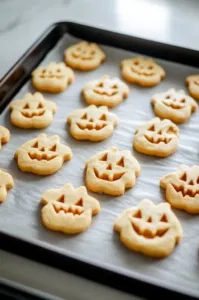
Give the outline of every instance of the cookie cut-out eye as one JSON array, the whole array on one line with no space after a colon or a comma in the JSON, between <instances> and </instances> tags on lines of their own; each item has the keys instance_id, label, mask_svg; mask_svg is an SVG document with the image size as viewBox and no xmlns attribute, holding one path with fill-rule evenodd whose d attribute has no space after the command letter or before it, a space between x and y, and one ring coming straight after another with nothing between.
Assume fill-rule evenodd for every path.
<instances>
[{"instance_id":1,"label":"cookie cut-out eye","mask_svg":"<svg viewBox=\"0 0 199 300\"><path fill-rule=\"evenodd\" d=\"M100 118L99 120L107 121L107 117L106 114L103 114Z\"/></svg>"},{"instance_id":2,"label":"cookie cut-out eye","mask_svg":"<svg viewBox=\"0 0 199 300\"><path fill-rule=\"evenodd\" d=\"M43 104L41 103L39 103L37 107L38 108L43 108Z\"/></svg>"},{"instance_id":3,"label":"cookie cut-out eye","mask_svg":"<svg viewBox=\"0 0 199 300\"><path fill-rule=\"evenodd\" d=\"M46 72L45 68L42 72L44 75Z\"/></svg>"},{"instance_id":4,"label":"cookie cut-out eye","mask_svg":"<svg viewBox=\"0 0 199 300\"><path fill-rule=\"evenodd\" d=\"M66 202L63 200L65 200L65 196L64 195L60 195L62 196L55 201L57 201L61 203L62 203Z\"/></svg>"},{"instance_id":5,"label":"cookie cut-out eye","mask_svg":"<svg viewBox=\"0 0 199 300\"><path fill-rule=\"evenodd\" d=\"M197 184L199 184L199 176L197 179Z\"/></svg>"},{"instance_id":6,"label":"cookie cut-out eye","mask_svg":"<svg viewBox=\"0 0 199 300\"><path fill-rule=\"evenodd\" d=\"M151 65L147 67L149 68L147 69L152 70L153 68L153 66Z\"/></svg>"},{"instance_id":7,"label":"cookie cut-out eye","mask_svg":"<svg viewBox=\"0 0 199 300\"><path fill-rule=\"evenodd\" d=\"M155 131L155 127L154 124L148 128L148 131Z\"/></svg>"},{"instance_id":8,"label":"cookie cut-out eye","mask_svg":"<svg viewBox=\"0 0 199 300\"><path fill-rule=\"evenodd\" d=\"M32 147L34 148L38 148L38 142L35 142Z\"/></svg>"},{"instance_id":9,"label":"cookie cut-out eye","mask_svg":"<svg viewBox=\"0 0 199 300\"><path fill-rule=\"evenodd\" d=\"M134 218L138 218L141 219L142 218L142 214L141 210L138 210L133 216Z\"/></svg>"},{"instance_id":10,"label":"cookie cut-out eye","mask_svg":"<svg viewBox=\"0 0 199 300\"><path fill-rule=\"evenodd\" d=\"M59 73L62 71L59 69L56 70L58 74Z\"/></svg>"},{"instance_id":11,"label":"cookie cut-out eye","mask_svg":"<svg viewBox=\"0 0 199 300\"><path fill-rule=\"evenodd\" d=\"M83 199L81 197L80 201L79 199L77 203L75 203L76 206L80 206L83 207Z\"/></svg>"},{"instance_id":12,"label":"cookie cut-out eye","mask_svg":"<svg viewBox=\"0 0 199 300\"><path fill-rule=\"evenodd\" d=\"M97 87L99 87L103 88L104 86L103 82L99 82L101 83L98 83Z\"/></svg>"},{"instance_id":13,"label":"cookie cut-out eye","mask_svg":"<svg viewBox=\"0 0 199 300\"><path fill-rule=\"evenodd\" d=\"M134 61L134 65L139 65L139 61Z\"/></svg>"},{"instance_id":14,"label":"cookie cut-out eye","mask_svg":"<svg viewBox=\"0 0 199 300\"><path fill-rule=\"evenodd\" d=\"M117 84L115 84L111 87L114 89L117 89L118 88Z\"/></svg>"},{"instance_id":15,"label":"cookie cut-out eye","mask_svg":"<svg viewBox=\"0 0 199 300\"><path fill-rule=\"evenodd\" d=\"M118 166L124 167L124 158L122 157L117 163Z\"/></svg>"},{"instance_id":16,"label":"cookie cut-out eye","mask_svg":"<svg viewBox=\"0 0 199 300\"><path fill-rule=\"evenodd\" d=\"M87 119L87 113L86 113L80 118L83 119Z\"/></svg>"},{"instance_id":17,"label":"cookie cut-out eye","mask_svg":"<svg viewBox=\"0 0 199 300\"><path fill-rule=\"evenodd\" d=\"M180 178L180 180L185 181L186 183L187 179L187 175L186 172L184 173L183 174Z\"/></svg>"},{"instance_id":18,"label":"cookie cut-out eye","mask_svg":"<svg viewBox=\"0 0 199 300\"><path fill-rule=\"evenodd\" d=\"M100 159L100 161L107 161L108 153L105 153Z\"/></svg>"},{"instance_id":19,"label":"cookie cut-out eye","mask_svg":"<svg viewBox=\"0 0 199 300\"><path fill-rule=\"evenodd\" d=\"M57 148L56 144L54 145L48 150L56 152L56 146Z\"/></svg>"},{"instance_id":20,"label":"cookie cut-out eye","mask_svg":"<svg viewBox=\"0 0 199 300\"><path fill-rule=\"evenodd\" d=\"M160 222L163 222L168 223L168 218L166 214L163 214L160 220Z\"/></svg>"},{"instance_id":21,"label":"cookie cut-out eye","mask_svg":"<svg viewBox=\"0 0 199 300\"><path fill-rule=\"evenodd\" d=\"M150 215L149 218L147 220L148 223L152 223L152 217Z\"/></svg>"},{"instance_id":22,"label":"cookie cut-out eye","mask_svg":"<svg viewBox=\"0 0 199 300\"><path fill-rule=\"evenodd\" d=\"M29 109L30 108L28 103L24 105L26 106L23 107L23 109Z\"/></svg>"},{"instance_id":23,"label":"cookie cut-out eye","mask_svg":"<svg viewBox=\"0 0 199 300\"><path fill-rule=\"evenodd\" d=\"M185 103L186 101L186 99L184 98L180 100L181 103Z\"/></svg>"}]
</instances>

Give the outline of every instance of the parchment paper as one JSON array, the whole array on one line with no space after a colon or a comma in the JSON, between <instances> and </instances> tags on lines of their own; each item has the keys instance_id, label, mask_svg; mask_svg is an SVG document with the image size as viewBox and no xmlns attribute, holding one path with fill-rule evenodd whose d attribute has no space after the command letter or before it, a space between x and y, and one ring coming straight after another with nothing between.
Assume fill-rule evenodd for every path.
<instances>
[{"instance_id":1,"label":"parchment paper","mask_svg":"<svg viewBox=\"0 0 199 300\"><path fill-rule=\"evenodd\" d=\"M75 71L75 82L64 92L57 95L43 94L46 98L57 102L58 109L53 122L48 128L40 130L24 130L11 126L8 107L0 117L0 123L11 130L11 141L5 145L0 153L0 168L12 173L15 183L15 187L9 191L7 199L0 207L0 230L42 246L92 263L125 274L142 279L183 292L199 296L199 277L198 254L199 230L199 216L192 216L184 212L174 210L182 224L184 235L182 242L168 258L159 260L149 258L126 249L119 241L119 235L113 231L113 224L118 215L125 209L137 204L144 198L148 198L159 204L166 199L159 186L159 181L162 176L177 169L180 164L199 164L199 140L198 136L199 128L199 111L193 114L190 121L179 126L180 130L180 144L179 149L176 153L165 159L149 157L135 152L132 148L132 144L135 128L140 124L151 119L154 115L150 102L151 96L157 92L165 91L169 88L186 89L184 80L187 75L196 74L199 70L192 67L168 62L156 59L166 71L166 79L158 86L151 88L142 88L134 85L130 85L130 95L123 103L110 110L119 116L120 123L111 137L101 143L84 142L76 141L69 135L66 119L71 110L87 106L80 93L82 88L86 82L106 74L120 77L120 61L125 58L129 58L137 54L105 46L101 46L107 56L106 62L99 69L89 72L81 72ZM101 202L101 213L93 218L92 224L88 230L76 236L69 236L47 230L42 224L40 214L41 210L40 198L44 191L50 188L59 188L66 183L72 183L75 188L84 184L84 168L86 160L97 152L105 150L112 145L124 150L129 149L141 164L141 172L135 187L129 190L121 197L113 197L91 193ZM16 150L23 143L38 136L42 132L52 135L58 134L62 142L69 145L74 153L71 161L64 163L63 167L54 175L43 177L22 172L18 169L17 164L13 157ZM79 41L70 35L66 35L45 58L41 64L45 66L50 61L63 61L63 51L70 45ZM29 81L14 98L20 98L27 92L35 92Z\"/></svg>"}]
</instances>

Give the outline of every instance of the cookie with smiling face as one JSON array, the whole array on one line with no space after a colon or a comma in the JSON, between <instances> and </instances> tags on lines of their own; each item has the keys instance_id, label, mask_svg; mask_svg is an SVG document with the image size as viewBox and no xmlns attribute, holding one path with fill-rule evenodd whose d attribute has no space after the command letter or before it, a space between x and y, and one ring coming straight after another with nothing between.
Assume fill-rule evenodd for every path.
<instances>
[{"instance_id":1,"label":"cookie with smiling face","mask_svg":"<svg viewBox=\"0 0 199 300\"><path fill-rule=\"evenodd\" d=\"M68 234L76 234L85 231L91 224L92 220L92 216L98 214L100 211L100 205L98 201L94 198L88 195L86 188L82 185L75 190L71 184L66 184L59 189L49 189L42 195L41 202L44 205L42 209L42 220L44 225L49 229L55 231L59 231Z\"/></svg>"},{"instance_id":2,"label":"cookie with smiling face","mask_svg":"<svg viewBox=\"0 0 199 300\"><path fill-rule=\"evenodd\" d=\"M70 125L70 132L73 137L78 140L87 140L95 142L98 142L106 139L113 134L114 128L118 123L118 119L115 114L108 112L108 108L104 106L98 107L91 105L86 108L78 109L74 111L68 116L67 121Z\"/></svg>"},{"instance_id":3,"label":"cookie with smiling face","mask_svg":"<svg viewBox=\"0 0 199 300\"><path fill-rule=\"evenodd\" d=\"M186 93L182 90L169 89L168 91L160 93L154 94L151 100L151 103L156 114L158 116L161 118L171 119L170 120L176 123L182 123L187 121L191 116L191 114L197 110L197 104L195 100L191 97L185 94Z\"/></svg>"},{"instance_id":4,"label":"cookie with smiling face","mask_svg":"<svg viewBox=\"0 0 199 300\"><path fill-rule=\"evenodd\" d=\"M17 160L18 166L23 172L28 172L33 173L39 175L49 175L54 173L58 171L62 166L64 162L72 158L72 153L70 148L60 143L60 138L56 135L48 138L46 134L40 134L38 137L25 143L19 147L15 153L15 159Z\"/></svg>"},{"instance_id":5,"label":"cookie with smiling face","mask_svg":"<svg viewBox=\"0 0 199 300\"><path fill-rule=\"evenodd\" d=\"M78 43L67 48L64 53L65 57L65 61L67 65L74 69L77 69L83 71L88 71L93 70L100 66L103 61L104 61L106 57L104 53L101 49L96 43L91 43L86 41L82 41Z\"/></svg>"},{"instance_id":6,"label":"cookie with smiling face","mask_svg":"<svg viewBox=\"0 0 199 300\"><path fill-rule=\"evenodd\" d=\"M166 75L164 69L153 60L154 59L148 58L140 57L130 59L126 59L121 62L121 74L124 79L128 82L140 85L141 86L147 87L154 86L160 83L161 81L165 76Z\"/></svg>"},{"instance_id":7,"label":"cookie with smiling face","mask_svg":"<svg viewBox=\"0 0 199 300\"><path fill-rule=\"evenodd\" d=\"M136 130L133 142L133 146L135 150L139 152L144 154L149 155L160 157L166 157L170 155L175 152L178 148L178 142L179 129L174 123L167 119L161 120L158 118L153 118L152 120L139 126Z\"/></svg>"},{"instance_id":8,"label":"cookie with smiling face","mask_svg":"<svg viewBox=\"0 0 199 300\"><path fill-rule=\"evenodd\" d=\"M125 190L132 187L136 184L136 178L140 172L140 166L137 160L131 155L130 151L126 150L120 151L115 147L111 147L106 150L98 153L97 153L86 162L86 184L89 190L94 192L107 194L117 196L124 194Z\"/></svg>"},{"instance_id":9,"label":"cookie with smiling face","mask_svg":"<svg viewBox=\"0 0 199 300\"><path fill-rule=\"evenodd\" d=\"M120 239L123 244L128 248L133 251L139 252L148 256L157 257L165 257L171 254L177 244L181 241L183 233L181 225L179 221L175 215L171 210L169 203L163 203L156 205L151 201L147 199L143 199L139 205L126 209L116 220L114 224L114 228L120 235Z\"/></svg>"},{"instance_id":10,"label":"cookie with smiling face","mask_svg":"<svg viewBox=\"0 0 199 300\"><path fill-rule=\"evenodd\" d=\"M108 107L114 107L121 103L124 99L128 97L129 93L129 89L127 85L117 78L111 78L107 75L106 75L104 76L103 76L99 79L88 82L83 88L82 92L85 99L88 104L100 105L104 105Z\"/></svg>"},{"instance_id":11,"label":"cookie with smiling face","mask_svg":"<svg viewBox=\"0 0 199 300\"><path fill-rule=\"evenodd\" d=\"M42 67L40 66L33 71L32 74L32 83L35 88L39 91L55 93L58 93L64 91L68 86L68 85L74 81L74 74L73 70L68 67L63 63L59 63L51 62L46 67Z\"/></svg>"},{"instance_id":12,"label":"cookie with smiling face","mask_svg":"<svg viewBox=\"0 0 199 300\"><path fill-rule=\"evenodd\" d=\"M11 112L10 119L12 124L18 127L23 128L29 129L30 128L44 128L51 124L53 120L53 115L56 111L57 107L55 103L54 102L45 100L41 93L33 93L35 94L26 93L22 99L15 100L11 103L10 108Z\"/></svg>"}]
</instances>

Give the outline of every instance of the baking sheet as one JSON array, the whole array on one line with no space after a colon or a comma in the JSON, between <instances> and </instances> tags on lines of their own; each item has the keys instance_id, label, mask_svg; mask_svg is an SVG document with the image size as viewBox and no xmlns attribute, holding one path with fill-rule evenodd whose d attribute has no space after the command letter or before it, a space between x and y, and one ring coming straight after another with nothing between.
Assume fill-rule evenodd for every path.
<instances>
[{"instance_id":1,"label":"baking sheet","mask_svg":"<svg viewBox=\"0 0 199 300\"><path fill-rule=\"evenodd\" d=\"M129 251L119 241L119 235L113 231L113 224L118 215L126 208L136 205L144 198L152 199L155 203L160 203L165 200L164 193L159 186L159 181L162 176L177 169L180 164L199 164L199 140L198 136L199 128L198 118L199 112L194 113L188 122L179 126L180 130L180 144L178 152L167 158L156 158L145 156L136 152L132 148L132 144L135 128L140 124L151 119L154 115L150 102L151 96L155 93L165 91L170 88L185 89L184 80L187 75L198 73L199 69L156 59L166 71L167 77L160 85L152 88L142 88L134 85L130 85L130 95L123 103L110 110L118 116L120 121L112 136L106 140L98 143L76 141L69 134L66 119L69 113L75 109L87 106L80 93L86 82L106 74L120 77L120 61L125 58L129 58L138 54L106 46L101 46L107 56L106 62L99 69L89 72L81 72L75 71L75 82L64 92L57 95L43 94L46 98L57 103L58 109L53 122L48 128L40 130L26 130L13 127L9 120L9 111L8 106L0 117L0 123L11 130L11 141L5 145L0 153L0 168L12 173L15 183L15 187L9 191L7 199L0 207L0 231L22 238L36 244L73 257L131 276L139 278L176 290L199 296L199 289L198 280L199 276L198 255L199 229L199 216L192 216L184 212L174 210L181 222L184 232L184 236L181 243L168 258L159 260L154 259ZM44 191L50 188L59 188L66 183L72 183L75 188L84 184L84 168L86 160L97 152L105 150L110 146L117 146L120 150L125 149L130 150L139 162L141 166L141 172L135 187L128 190L122 197L114 197L88 192L99 200L101 205L101 213L93 218L92 226L86 231L76 236L70 236L50 231L43 227L40 215L41 210L40 198ZM63 167L54 175L43 177L22 172L18 169L17 164L13 157L16 150L23 143L38 136L42 132L51 135L58 134L62 142L70 146L73 153L72 160L64 163ZM65 48L79 40L67 34L63 38L46 57L40 64L44 66L51 61L62 61ZM35 92L29 81L19 92L14 99L20 98L27 92Z\"/></svg>"}]
</instances>

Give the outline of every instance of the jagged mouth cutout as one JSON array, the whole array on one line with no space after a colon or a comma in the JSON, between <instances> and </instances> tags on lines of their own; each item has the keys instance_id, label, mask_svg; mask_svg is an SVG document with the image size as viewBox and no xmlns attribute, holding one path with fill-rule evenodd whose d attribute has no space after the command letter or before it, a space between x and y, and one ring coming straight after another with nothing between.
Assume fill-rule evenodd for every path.
<instances>
[{"instance_id":1,"label":"jagged mouth cutout","mask_svg":"<svg viewBox=\"0 0 199 300\"><path fill-rule=\"evenodd\" d=\"M150 142L152 144L157 144L161 143L168 144L172 139L172 137L167 136L163 135L163 129L156 131L155 128L154 124L147 129L147 131L156 132L157 136L150 136L147 134L144 135L144 136L148 142ZM176 131L171 125L165 133L168 134L175 134L176 136Z\"/></svg>"},{"instance_id":2,"label":"jagged mouth cutout","mask_svg":"<svg viewBox=\"0 0 199 300\"><path fill-rule=\"evenodd\" d=\"M154 70L154 66L152 64L147 66L145 66L137 60L135 60L132 64L131 69L133 72L139 75L149 76L153 76L155 74Z\"/></svg>"},{"instance_id":3,"label":"jagged mouth cutout","mask_svg":"<svg viewBox=\"0 0 199 300\"><path fill-rule=\"evenodd\" d=\"M110 97L115 95L119 92L118 91L119 88L117 84L114 84L109 87L108 90L105 89L104 84L103 82L99 82L96 86L93 91L98 94L103 96L104 95L105 95Z\"/></svg>"}]
</instances>

